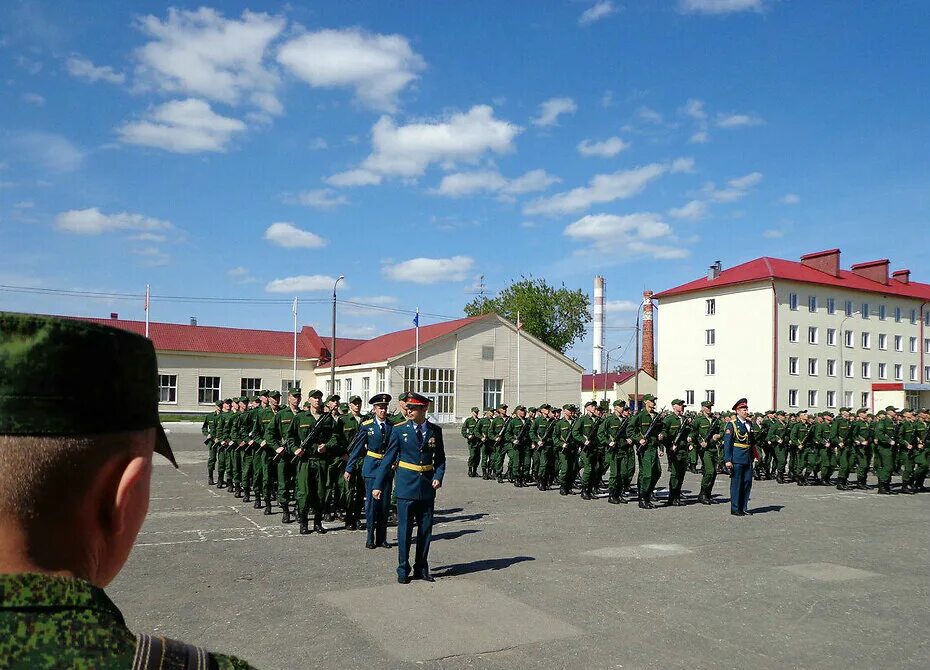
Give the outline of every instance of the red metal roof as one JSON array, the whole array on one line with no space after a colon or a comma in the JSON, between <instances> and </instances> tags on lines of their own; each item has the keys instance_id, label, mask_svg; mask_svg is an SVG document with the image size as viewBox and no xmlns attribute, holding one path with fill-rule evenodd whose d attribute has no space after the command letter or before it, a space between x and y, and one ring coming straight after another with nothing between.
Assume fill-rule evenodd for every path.
<instances>
[{"instance_id":1,"label":"red metal roof","mask_svg":"<svg viewBox=\"0 0 930 670\"><path fill-rule=\"evenodd\" d=\"M716 279L701 278L656 294L652 297L659 300L669 297L727 286L773 279L787 280L818 285L822 285L881 294L898 296L926 301L930 301L930 284L911 281L907 284L891 279L887 285L867 279L849 271L840 270L839 278L804 265L799 262L769 257L762 257L723 271Z\"/></svg>"},{"instance_id":2,"label":"red metal roof","mask_svg":"<svg viewBox=\"0 0 930 670\"><path fill-rule=\"evenodd\" d=\"M336 337L337 355L341 356L347 354L352 350L368 341L367 339L344 338ZM330 343L332 338L327 336L321 336L321 340L328 353L330 350Z\"/></svg>"},{"instance_id":3,"label":"red metal roof","mask_svg":"<svg viewBox=\"0 0 930 670\"><path fill-rule=\"evenodd\" d=\"M416 328L412 328L390 333L368 340L356 347L344 353L337 348L337 366L360 365L384 361L415 349L416 341ZM469 324L495 315L488 314L480 316L458 319L419 327L419 340L421 346L430 341L449 334Z\"/></svg>"},{"instance_id":4,"label":"red metal roof","mask_svg":"<svg viewBox=\"0 0 930 670\"><path fill-rule=\"evenodd\" d=\"M601 390L605 388L605 373L589 374L582 374L581 387L581 391L591 391L592 389ZM634 370L620 372L611 372L606 374L606 387L611 390L614 384L622 384L634 377ZM645 374L651 376L643 370L640 370Z\"/></svg>"},{"instance_id":5,"label":"red metal roof","mask_svg":"<svg viewBox=\"0 0 930 670\"><path fill-rule=\"evenodd\" d=\"M294 332L234 328L150 322L149 336L157 351L183 351L209 353L243 354L289 357L293 356ZM297 353L299 358L310 359L319 358L325 349L321 339L312 327L304 326L297 336ZM141 335L145 334L145 323L141 321L99 318L69 317L123 329Z\"/></svg>"}]
</instances>

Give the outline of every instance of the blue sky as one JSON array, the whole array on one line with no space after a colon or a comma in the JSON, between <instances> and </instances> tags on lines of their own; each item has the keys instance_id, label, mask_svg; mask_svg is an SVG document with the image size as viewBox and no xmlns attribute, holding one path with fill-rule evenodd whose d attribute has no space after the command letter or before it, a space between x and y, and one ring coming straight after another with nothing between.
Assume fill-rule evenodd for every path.
<instances>
[{"instance_id":1,"label":"blue sky","mask_svg":"<svg viewBox=\"0 0 930 670\"><path fill-rule=\"evenodd\" d=\"M153 2L11 2L0 7L0 284L139 295L151 283L154 320L289 329L291 298L301 296L300 320L328 333L332 279L345 274L339 297L389 308L458 317L482 276L490 293L527 274L590 291L595 272L608 278L608 348L626 344L635 304L644 287L658 291L698 277L718 257L727 267L763 255L797 258L801 253L840 246L845 264L884 256L928 282L926 248L930 185L930 18L924 2L710 0L412 3L359 2L162 4ZM142 301L0 291L0 309L143 318ZM340 307L340 336L365 337L410 325L407 313ZM275 300L281 303L159 300L160 295ZM590 346L583 341L571 353L590 367Z\"/></svg>"}]
</instances>

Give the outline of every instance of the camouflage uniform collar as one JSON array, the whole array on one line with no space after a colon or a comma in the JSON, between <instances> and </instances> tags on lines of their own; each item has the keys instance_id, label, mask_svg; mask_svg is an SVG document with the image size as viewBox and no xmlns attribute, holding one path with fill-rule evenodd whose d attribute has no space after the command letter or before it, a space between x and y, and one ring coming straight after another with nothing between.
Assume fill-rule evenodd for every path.
<instances>
[{"instance_id":1,"label":"camouflage uniform collar","mask_svg":"<svg viewBox=\"0 0 930 670\"><path fill-rule=\"evenodd\" d=\"M0 610L25 609L33 610L50 609L90 609L110 614L123 624L123 618L120 611L103 590L82 579L56 576L37 573L0 574Z\"/></svg>"}]
</instances>

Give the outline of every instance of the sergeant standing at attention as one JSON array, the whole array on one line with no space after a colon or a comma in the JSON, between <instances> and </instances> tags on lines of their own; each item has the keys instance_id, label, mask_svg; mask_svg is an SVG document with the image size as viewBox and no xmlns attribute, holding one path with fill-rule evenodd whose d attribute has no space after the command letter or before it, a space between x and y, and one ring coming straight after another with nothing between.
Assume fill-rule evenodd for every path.
<instances>
[{"instance_id":1,"label":"sergeant standing at attention","mask_svg":"<svg viewBox=\"0 0 930 670\"><path fill-rule=\"evenodd\" d=\"M366 529L367 533L366 548L371 549L378 547L390 548L386 537L387 529L387 501L391 496L393 485L393 472L383 480L383 499L375 500L372 494L375 481L387 450L393 426L387 419L387 409L391 399L389 394L383 393L373 396L369 401L373 409L373 417L363 422L353 442L345 474L346 479L357 477L358 463L362 459L361 474L364 482Z\"/></svg>"},{"instance_id":2,"label":"sergeant standing at attention","mask_svg":"<svg viewBox=\"0 0 930 670\"><path fill-rule=\"evenodd\" d=\"M471 407L471 416L467 417L463 423L461 431L462 436L466 439L466 443L469 451L467 465L467 471L468 477L477 477L477 470L481 456L481 440L477 430L479 419L479 407Z\"/></svg>"},{"instance_id":3,"label":"sergeant standing at attention","mask_svg":"<svg viewBox=\"0 0 930 670\"><path fill-rule=\"evenodd\" d=\"M227 488L227 483L226 475L227 467L227 455L228 423L232 415L231 410L232 399L224 399L221 412L217 418L216 425L217 455L217 468L218 474L216 488Z\"/></svg>"},{"instance_id":4,"label":"sergeant standing at attention","mask_svg":"<svg viewBox=\"0 0 930 670\"><path fill-rule=\"evenodd\" d=\"M103 590L122 570L148 512L154 452L177 465L158 417L157 368L155 351L149 339L126 331L76 320L0 312L0 487L5 493L0 499L0 667L45 670L69 668L136 668L140 670L187 668L249 669L247 662L164 638L132 634L121 612ZM106 398L107 412L99 411L99 398Z\"/></svg>"},{"instance_id":5,"label":"sergeant standing at attention","mask_svg":"<svg viewBox=\"0 0 930 670\"><path fill-rule=\"evenodd\" d=\"M730 473L730 501L731 515L738 516L746 516L749 512L748 508L753 478L753 460L750 439L753 428L752 423L749 418L748 403L743 397L734 404L733 408L737 416L726 424L723 440L725 465Z\"/></svg>"},{"instance_id":6,"label":"sergeant standing at attention","mask_svg":"<svg viewBox=\"0 0 930 670\"><path fill-rule=\"evenodd\" d=\"M403 584L409 583L411 571L409 553L413 524L418 525L413 578L431 582L435 580L430 576L428 559L432 532L434 506L436 492L442 485L446 462L441 428L425 419L431 400L417 393L410 393L407 404L410 420L395 427L391 433L387 452L378 471L372 495L378 501L384 493L390 467L397 465L395 488L398 506L398 557L397 580Z\"/></svg>"},{"instance_id":7,"label":"sergeant standing at attention","mask_svg":"<svg viewBox=\"0 0 930 670\"><path fill-rule=\"evenodd\" d=\"M693 425L699 458L702 465L702 477L698 499L699 503L706 505L713 505L713 488L717 475L717 445L721 437L721 430L720 420L712 415L713 402L704 400L701 404L701 411L694 420Z\"/></svg>"}]
</instances>

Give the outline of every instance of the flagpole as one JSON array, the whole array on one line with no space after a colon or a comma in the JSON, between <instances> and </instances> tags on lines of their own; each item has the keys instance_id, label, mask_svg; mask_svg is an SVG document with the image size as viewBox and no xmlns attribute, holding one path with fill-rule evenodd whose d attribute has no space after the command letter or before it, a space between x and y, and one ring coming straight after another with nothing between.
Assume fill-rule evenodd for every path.
<instances>
[{"instance_id":1,"label":"flagpole","mask_svg":"<svg viewBox=\"0 0 930 670\"><path fill-rule=\"evenodd\" d=\"M297 327L298 305L298 297L295 297L292 308L293 316L293 329L294 327L293 336L293 374L292 381L296 386L297 362Z\"/></svg>"},{"instance_id":2,"label":"flagpole","mask_svg":"<svg viewBox=\"0 0 930 670\"><path fill-rule=\"evenodd\" d=\"M145 316L145 335L147 339L149 336L149 316L150 294L150 285L146 283L145 298L144 306Z\"/></svg>"},{"instance_id":3,"label":"flagpole","mask_svg":"<svg viewBox=\"0 0 930 670\"><path fill-rule=\"evenodd\" d=\"M516 397L517 405L520 405L520 345L521 335L520 330L522 326L520 319L520 314L518 310L517 315L517 369L516 373L517 383Z\"/></svg>"},{"instance_id":4,"label":"flagpole","mask_svg":"<svg viewBox=\"0 0 930 670\"><path fill-rule=\"evenodd\" d=\"M415 355L415 385L417 393L420 393L421 389L420 381L419 358L419 310L417 306L416 310L415 323L415 334L416 338Z\"/></svg>"}]
</instances>

